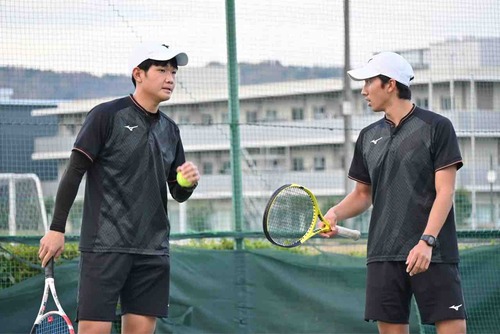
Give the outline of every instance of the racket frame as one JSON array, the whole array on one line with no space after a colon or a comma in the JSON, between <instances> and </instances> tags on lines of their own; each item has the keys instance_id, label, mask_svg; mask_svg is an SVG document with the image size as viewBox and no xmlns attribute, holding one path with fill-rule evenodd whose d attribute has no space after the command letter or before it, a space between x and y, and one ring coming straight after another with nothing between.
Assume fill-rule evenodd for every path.
<instances>
[{"instance_id":1,"label":"racket frame","mask_svg":"<svg viewBox=\"0 0 500 334\"><path fill-rule=\"evenodd\" d=\"M328 220L326 220L320 210L318 202L311 190L299 184L285 184L277 189L272 195L267 204L265 209L263 223L263 227L266 238L272 243L278 246L288 248L299 246L311 238L318 234L328 232L332 230L331 225ZM284 245L276 242L270 235L267 228L267 222L270 211L279 194L287 188L299 188L307 193L313 205L313 214L311 223L305 234L299 239L289 245ZM337 235L354 240L358 240L361 235L360 231L351 229L336 225ZM318 219L325 225L319 228L316 227Z\"/></svg>"},{"instance_id":2,"label":"racket frame","mask_svg":"<svg viewBox=\"0 0 500 334\"><path fill-rule=\"evenodd\" d=\"M69 318L63 309L59 301L56 290L55 286L54 275L54 262L53 258L48 261L45 267L45 283L44 290L40 307L39 311L32 328L30 333L35 334L38 326L45 319L52 315L58 315L62 317L68 326L68 330L70 334L75 334L74 329L72 324ZM44 313L46 308L49 294L50 292L57 308L57 311L51 311Z\"/></svg>"}]
</instances>

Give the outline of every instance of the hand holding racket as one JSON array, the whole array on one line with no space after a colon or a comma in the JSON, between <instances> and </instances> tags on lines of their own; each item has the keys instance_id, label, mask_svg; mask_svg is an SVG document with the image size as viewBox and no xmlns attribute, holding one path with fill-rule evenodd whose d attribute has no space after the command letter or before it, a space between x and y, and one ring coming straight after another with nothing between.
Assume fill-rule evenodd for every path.
<instances>
[{"instance_id":1,"label":"hand holding racket","mask_svg":"<svg viewBox=\"0 0 500 334\"><path fill-rule=\"evenodd\" d=\"M30 333L33 334L74 334L74 330L71 322L61 306L56 292L54 280L54 260L51 258L45 267L45 282L44 291L40 308L37 317ZM56 311L51 311L44 313L47 305L49 289L58 310Z\"/></svg>"},{"instance_id":2,"label":"hand holding racket","mask_svg":"<svg viewBox=\"0 0 500 334\"><path fill-rule=\"evenodd\" d=\"M278 246L289 248L299 246L309 239L318 234L328 232L332 230L329 221L325 219L321 212L316 198L312 192L307 188L297 184L286 184L277 189L273 194L267 204L264 214L263 223L263 227L266 238L272 243ZM360 231L354 230L336 225L337 235L355 240L360 238ZM316 227L318 219L324 224L319 228Z\"/></svg>"}]
</instances>

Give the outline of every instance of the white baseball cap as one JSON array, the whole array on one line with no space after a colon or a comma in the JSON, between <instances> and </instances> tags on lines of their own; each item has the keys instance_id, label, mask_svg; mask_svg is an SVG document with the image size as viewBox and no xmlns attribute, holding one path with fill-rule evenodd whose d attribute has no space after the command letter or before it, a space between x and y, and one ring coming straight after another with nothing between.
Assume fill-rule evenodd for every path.
<instances>
[{"instance_id":1,"label":"white baseball cap","mask_svg":"<svg viewBox=\"0 0 500 334\"><path fill-rule=\"evenodd\" d=\"M382 52L375 55L369 60L367 64L360 68L354 69L347 72L350 77L354 80L360 81L375 77L379 75L383 75L393 79L408 87L410 86L410 82L414 77L414 73L412 67L407 60L397 53L391 52Z\"/></svg>"},{"instance_id":2,"label":"white baseball cap","mask_svg":"<svg viewBox=\"0 0 500 334\"><path fill-rule=\"evenodd\" d=\"M178 51L165 44L157 42L147 42L140 44L134 49L129 58L129 73L132 73L133 69L139 65L145 60L150 59L160 61L166 61L175 58L178 66L183 66L187 65L188 61L188 57L186 53Z\"/></svg>"}]
</instances>

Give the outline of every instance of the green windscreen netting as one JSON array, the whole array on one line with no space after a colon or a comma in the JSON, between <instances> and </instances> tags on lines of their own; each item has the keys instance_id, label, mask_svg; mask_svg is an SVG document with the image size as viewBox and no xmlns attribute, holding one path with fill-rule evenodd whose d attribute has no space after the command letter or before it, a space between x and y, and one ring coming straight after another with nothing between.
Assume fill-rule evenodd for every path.
<instances>
[{"instance_id":1,"label":"green windscreen netting","mask_svg":"<svg viewBox=\"0 0 500 334\"><path fill-rule=\"evenodd\" d=\"M128 56L136 44L154 39L188 53L189 64L178 71L177 84L171 100L161 104L160 109L179 125L187 159L197 164L203 178L190 200L182 204L169 200L170 229L178 243L172 255L173 270L171 319L158 323L159 332L195 333L212 332L239 333L275 332L290 333L376 332L375 325L363 321L364 285L364 241L353 243L336 240L313 240L311 250L294 253L263 249L262 216L267 200L278 186L296 182L314 191L323 212L346 196L355 183L346 177L359 131L384 116L371 110L361 94L362 82L344 81L344 70L362 65L378 51L400 52L412 65L416 74L411 86L413 103L449 118L455 127L464 164L457 175L454 207L459 238L470 333L500 333L499 289L500 173L500 0L386 0L382 1L212 0L0 0L0 251L0 333L18 330L25 333L36 316L43 281L36 258L36 245L51 221L57 189L78 133L88 112L96 105L134 92L127 68ZM74 316L78 251L71 244L57 270L59 289L66 309ZM79 240L85 189L83 181L67 220L67 241ZM367 234L371 211L342 224ZM184 248L204 237L219 237L213 248L229 249L224 251ZM433 327L418 325L418 314L412 314L412 332L432 333Z\"/></svg>"},{"instance_id":2,"label":"green windscreen netting","mask_svg":"<svg viewBox=\"0 0 500 334\"><path fill-rule=\"evenodd\" d=\"M174 246L171 257L172 274L170 318L159 320L157 333L376 333L376 325L363 321L365 294L366 259L355 252L360 246L342 245L346 254L337 254L325 250L332 247L331 243L313 240L315 247L303 254L269 248L242 251L224 250L207 250L181 246ZM461 244L461 270L467 311L469 315L468 328L470 333L496 333L500 328L499 306L500 301L500 246L496 238L474 239L467 237ZM43 284L43 275L39 274L0 291L0 333L27 333L38 310ZM61 302L71 317L75 316L78 270L77 259L61 263L56 268L56 282ZM434 333L433 326L419 326L415 305L412 305L411 332ZM4 252L1 256L3 266L10 255ZM7 277L1 273L2 280Z\"/></svg>"}]
</instances>

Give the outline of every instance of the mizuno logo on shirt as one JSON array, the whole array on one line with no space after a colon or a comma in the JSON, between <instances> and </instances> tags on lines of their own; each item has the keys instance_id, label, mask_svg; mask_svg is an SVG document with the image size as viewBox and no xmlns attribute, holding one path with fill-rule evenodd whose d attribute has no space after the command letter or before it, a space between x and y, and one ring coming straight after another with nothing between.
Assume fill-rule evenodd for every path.
<instances>
[{"instance_id":1,"label":"mizuno logo on shirt","mask_svg":"<svg viewBox=\"0 0 500 334\"><path fill-rule=\"evenodd\" d=\"M378 142L379 141L384 137L381 137L375 140L372 140L371 143L373 143L375 146Z\"/></svg>"},{"instance_id":2,"label":"mizuno logo on shirt","mask_svg":"<svg viewBox=\"0 0 500 334\"><path fill-rule=\"evenodd\" d=\"M461 304L459 305L455 305L457 306L453 305L448 308L453 309L456 311L458 311L458 309L463 305Z\"/></svg>"},{"instance_id":3,"label":"mizuno logo on shirt","mask_svg":"<svg viewBox=\"0 0 500 334\"><path fill-rule=\"evenodd\" d=\"M135 126L125 125L127 126L123 126L132 132L134 129L138 127L139 126Z\"/></svg>"}]
</instances>

